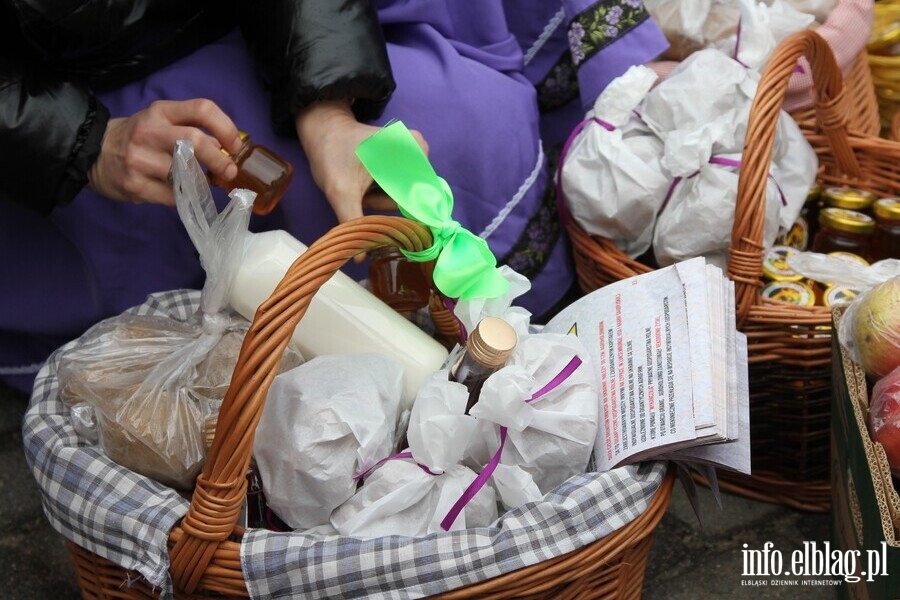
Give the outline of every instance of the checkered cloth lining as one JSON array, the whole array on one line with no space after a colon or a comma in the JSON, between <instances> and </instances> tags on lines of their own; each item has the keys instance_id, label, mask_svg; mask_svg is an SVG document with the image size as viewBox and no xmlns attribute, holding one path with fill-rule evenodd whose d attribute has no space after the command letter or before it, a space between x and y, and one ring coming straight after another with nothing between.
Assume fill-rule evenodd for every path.
<instances>
[{"instance_id":1,"label":"checkered cloth lining","mask_svg":"<svg viewBox=\"0 0 900 600\"><path fill-rule=\"evenodd\" d=\"M651 462L604 472L575 476L539 501L508 512L491 527L455 531L418 538L386 537L367 540L336 536L316 536L249 529L243 539L241 554L244 577L252 598L352 598L415 598L446 591L503 574L572 551L603 537L641 515L661 483L665 470L664 463ZM56 372L60 354L68 345L56 351L40 371L23 424L23 436L27 459L41 489L45 513L53 527L62 535L95 554L141 574L167 598L172 592L166 543L170 529L187 511L189 501L173 490L114 463L76 434L70 423L68 409L59 399ZM178 290L150 296L146 303L129 311L186 320L199 307L199 291Z\"/></svg>"}]
</instances>

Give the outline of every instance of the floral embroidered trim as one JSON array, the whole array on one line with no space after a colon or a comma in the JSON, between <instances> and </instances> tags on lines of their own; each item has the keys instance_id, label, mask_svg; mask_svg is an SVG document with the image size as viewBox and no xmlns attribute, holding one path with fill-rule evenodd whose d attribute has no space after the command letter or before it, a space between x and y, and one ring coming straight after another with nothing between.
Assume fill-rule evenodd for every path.
<instances>
[{"instance_id":1,"label":"floral embroidered trim","mask_svg":"<svg viewBox=\"0 0 900 600\"><path fill-rule=\"evenodd\" d=\"M587 10L580 13L568 26L568 39L570 52L563 54L541 82L536 85L539 109L544 114L567 104L579 95L578 66L592 57L604 48L650 18L649 14L643 6L642 0L601 0Z\"/></svg>"},{"instance_id":2,"label":"floral embroidered trim","mask_svg":"<svg viewBox=\"0 0 900 600\"><path fill-rule=\"evenodd\" d=\"M577 78L577 71L572 61L571 53L566 52L552 68L544 79L536 86L537 92L538 106L541 113L548 112L567 104L579 95L579 84Z\"/></svg>"},{"instance_id":3,"label":"floral embroidered trim","mask_svg":"<svg viewBox=\"0 0 900 600\"><path fill-rule=\"evenodd\" d=\"M576 66L587 60L620 37L649 18L641 0L601 0L587 10L580 13L570 24L568 30L568 40L573 62Z\"/></svg>"},{"instance_id":4,"label":"floral embroidered trim","mask_svg":"<svg viewBox=\"0 0 900 600\"><path fill-rule=\"evenodd\" d=\"M561 233L555 198L555 191L552 175L548 180L548 184L543 193L540 204L528 222L522 233L506 255L501 258L498 262L506 265L530 279L534 279L543 269L547 263ZM547 160L545 165L551 175L555 169L556 160Z\"/></svg>"}]
</instances>

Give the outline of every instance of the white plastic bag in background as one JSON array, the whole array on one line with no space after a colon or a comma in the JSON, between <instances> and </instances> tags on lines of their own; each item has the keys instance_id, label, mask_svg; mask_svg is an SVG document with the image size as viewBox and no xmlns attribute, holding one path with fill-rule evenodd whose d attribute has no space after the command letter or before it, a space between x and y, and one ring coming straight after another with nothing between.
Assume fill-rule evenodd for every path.
<instances>
[{"instance_id":1,"label":"white plastic bag in background","mask_svg":"<svg viewBox=\"0 0 900 600\"><path fill-rule=\"evenodd\" d=\"M227 388L240 344L230 344L229 331L241 338L249 323L227 307L228 296L243 246L255 194L246 190L234 190L224 211L218 214L206 178L196 161L190 141L178 141L173 159L173 178L177 210L197 250L206 275L200 310L188 323L162 317L125 314L105 320L86 332L74 347L60 358L59 374L62 397L71 406L85 401L95 409L101 447L114 461L165 484L182 489L190 489L206 455L203 424ZM230 351L218 346L224 341Z\"/></svg>"},{"instance_id":2,"label":"white plastic bag in background","mask_svg":"<svg viewBox=\"0 0 900 600\"><path fill-rule=\"evenodd\" d=\"M291 528L303 530L327 524L333 510L353 495L357 486L354 474L369 468L392 451L402 388L402 364L387 355L365 354L323 355L276 376L269 390L254 440L254 456L261 478L268 505Z\"/></svg>"}]
</instances>

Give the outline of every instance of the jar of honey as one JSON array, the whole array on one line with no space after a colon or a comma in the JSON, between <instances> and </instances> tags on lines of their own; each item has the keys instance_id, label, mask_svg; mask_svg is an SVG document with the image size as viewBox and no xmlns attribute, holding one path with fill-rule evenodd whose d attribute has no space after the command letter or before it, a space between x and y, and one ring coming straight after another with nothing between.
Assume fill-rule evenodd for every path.
<instances>
[{"instance_id":1,"label":"jar of honey","mask_svg":"<svg viewBox=\"0 0 900 600\"><path fill-rule=\"evenodd\" d=\"M874 203L873 208L876 224L872 239L870 261L873 262L887 258L895 258L900 259L900 198L892 197L879 199Z\"/></svg>"},{"instance_id":2,"label":"jar of honey","mask_svg":"<svg viewBox=\"0 0 900 600\"><path fill-rule=\"evenodd\" d=\"M857 211L833 207L825 207L820 212L819 223L820 227L813 244L813 251L826 254L834 252L846 252L861 257L870 256L871 240L875 227L875 221L872 217Z\"/></svg>"},{"instance_id":3,"label":"jar of honey","mask_svg":"<svg viewBox=\"0 0 900 600\"><path fill-rule=\"evenodd\" d=\"M372 293L405 317L412 320L419 309L428 305L431 292L431 284L422 263L406 258L396 246L384 246L369 252L371 260L369 271L369 283Z\"/></svg>"},{"instance_id":4,"label":"jar of honey","mask_svg":"<svg viewBox=\"0 0 900 600\"><path fill-rule=\"evenodd\" d=\"M236 188L248 189L256 193L253 208L254 214L263 215L270 213L280 201L292 179L294 171L292 165L267 147L253 143L247 132L240 131L239 134L243 144L239 152L231 156L238 168L238 175L228 182L210 172L209 179L211 183L229 192ZM230 154L223 149L224 154Z\"/></svg>"}]
</instances>

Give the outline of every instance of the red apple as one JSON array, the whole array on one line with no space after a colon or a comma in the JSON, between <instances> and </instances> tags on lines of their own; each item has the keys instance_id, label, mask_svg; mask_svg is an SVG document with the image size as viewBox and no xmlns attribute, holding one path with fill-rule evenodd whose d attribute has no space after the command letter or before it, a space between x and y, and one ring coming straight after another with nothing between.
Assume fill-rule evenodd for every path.
<instances>
[{"instance_id":1,"label":"red apple","mask_svg":"<svg viewBox=\"0 0 900 600\"><path fill-rule=\"evenodd\" d=\"M892 472L895 477L900 477L900 366L886 376L878 380L872 388L869 417L869 427L872 438L883 446Z\"/></svg>"},{"instance_id":2,"label":"red apple","mask_svg":"<svg viewBox=\"0 0 900 600\"><path fill-rule=\"evenodd\" d=\"M868 290L854 301L852 326L853 330L853 338L857 351L859 364L868 375L877 379L885 376L893 371L895 367L900 366L900 276L896 276L881 283Z\"/></svg>"}]
</instances>

